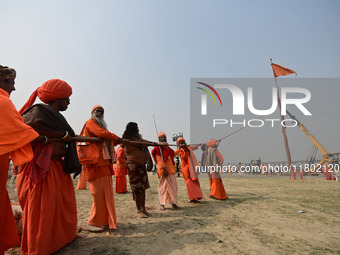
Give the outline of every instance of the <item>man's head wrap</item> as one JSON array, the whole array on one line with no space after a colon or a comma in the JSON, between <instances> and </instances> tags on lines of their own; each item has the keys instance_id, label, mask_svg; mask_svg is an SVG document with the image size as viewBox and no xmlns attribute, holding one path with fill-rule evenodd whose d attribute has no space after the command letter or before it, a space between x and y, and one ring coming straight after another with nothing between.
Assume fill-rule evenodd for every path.
<instances>
[{"instance_id":1,"label":"man's head wrap","mask_svg":"<svg viewBox=\"0 0 340 255\"><path fill-rule=\"evenodd\" d=\"M207 143L206 141L207 146L212 148L213 147L217 144L217 141L214 139L209 140Z\"/></svg>"},{"instance_id":2,"label":"man's head wrap","mask_svg":"<svg viewBox=\"0 0 340 255\"><path fill-rule=\"evenodd\" d=\"M0 65L0 80L13 79L17 78L16 77L16 71L13 69L6 66L4 66Z\"/></svg>"},{"instance_id":3,"label":"man's head wrap","mask_svg":"<svg viewBox=\"0 0 340 255\"><path fill-rule=\"evenodd\" d=\"M182 141L186 142L184 138L183 137L179 137L176 142L178 146L179 144L179 142Z\"/></svg>"},{"instance_id":4,"label":"man's head wrap","mask_svg":"<svg viewBox=\"0 0 340 255\"><path fill-rule=\"evenodd\" d=\"M96 105L92 108L91 113L92 113L98 108L102 109L104 113L104 108L100 105Z\"/></svg>"},{"instance_id":5,"label":"man's head wrap","mask_svg":"<svg viewBox=\"0 0 340 255\"><path fill-rule=\"evenodd\" d=\"M47 104L52 101L62 98L67 98L71 96L72 94L72 88L69 84L62 80L58 79L51 79L42 84L42 86L35 90L30 97L23 107L20 109L19 113L21 114L25 112L27 108L28 108L33 105L35 101L37 96L38 96L41 101Z\"/></svg>"},{"instance_id":6,"label":"man's head wrap","mask_svg":"<svg viewBox=\"0 0 340 255\"><path fill-rule=\"evenodd\" d=\"M161 136L165 136L166 138L166 134L163 132L159 132L158 137L159 138Z\"/></svg>"}]
</instances>

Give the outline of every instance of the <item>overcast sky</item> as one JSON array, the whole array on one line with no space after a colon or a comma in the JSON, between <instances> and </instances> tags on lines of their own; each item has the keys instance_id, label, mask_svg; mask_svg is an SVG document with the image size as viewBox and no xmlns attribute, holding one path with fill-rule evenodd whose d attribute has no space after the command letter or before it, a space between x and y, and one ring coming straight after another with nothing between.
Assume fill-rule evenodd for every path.
<instances>
[{"instance_id":1,"label":"overcast sky","mask_svg":"<svg viewBox=\"0 0 340 255\"><path fill-rule=\"evenodd\" d=\"M34 90L48 79L57 78L67 81L73 88L69 109L63 113L77 134L90 116L90 110L96 103L105 107L105 117L111 131L121 136L128 121L138 122L143 137L150 140L157 140L152 115L156 118L158 130L166 132L170 139L172 134L182 132L189 141L190 119L190 78L247 77L273 77L269 60L295 70L300 78L313 77L339 77L340 63L340 2L336 0L314 1L229 1L225 0L203 1L196 0L174 1L142 0L138 1L65 1L2 1L0 11L0 63L17 69L16 90L10 97L19 110ZM237 136L234 137L233 154L228 156L231 162L242 161L247 162L254 157L243 152L237 145ZM336 115L330 113L325 123L340 126L340 115L338 110ZM294 152L296 158L306 158L312 146L306 137L306 150ZM270 159L281 160L282 156L270 151L263 157ZM330 102L325 98L321 98L323 103L339 109L339 102ZM330 136L339 139L338 128ZM314 132L322 136L323 130L318 127ZM330 150L337 150L332 144Z\"/></svg>"}]
</instances>

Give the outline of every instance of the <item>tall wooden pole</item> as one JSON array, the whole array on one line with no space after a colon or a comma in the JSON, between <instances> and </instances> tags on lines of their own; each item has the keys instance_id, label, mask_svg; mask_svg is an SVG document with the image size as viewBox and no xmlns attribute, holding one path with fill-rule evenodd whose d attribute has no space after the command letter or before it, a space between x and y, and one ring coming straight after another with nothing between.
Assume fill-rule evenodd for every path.
<instances>
[{"instance_id":1,"label":"tall wooden pole","mask_svg":"<svg viewBox=\"0 0 340 255\"><path fill-rule=\"evenodd\" d=\"M277 92L277 97L280 113L281 121L282 131L284 142L286 153L288 164L288 169L292 168L291 167L291 156L289 147L288 142L287 134L286 131L286 127L282 125L284 120L284 115L282 115L281 110L281 102L280 98L279 89L276 77L275 76L274 70L273 69L274 78L276 86ZM272 59L270 59L271 65L272 63Z\"/></svg>"}]
</instances>

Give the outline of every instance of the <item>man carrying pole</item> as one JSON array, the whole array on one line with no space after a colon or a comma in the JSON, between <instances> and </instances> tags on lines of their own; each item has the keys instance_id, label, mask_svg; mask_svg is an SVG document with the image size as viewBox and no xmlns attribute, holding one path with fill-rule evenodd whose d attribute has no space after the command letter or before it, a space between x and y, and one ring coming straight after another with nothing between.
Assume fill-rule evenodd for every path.
<instances>
[{"instance_id":1,"label":"man carrying pole","mask_svg":"<svg viewBox=\"0 0 340 255\"><path fill-rule=\"evenodd\" d=\"M190 202L196 203L204 197L201 190L199 180L198 178L199 172L195 171L199 165L197 160L192 150L198 149L198 146L188 146L184 138L180 137L176 142L179 147L175 152L175 155L179 155L181 159L182 163L182 168L181 172L185 181L187 190L187 194Z\"/></svg>"},{"instance_id":2,"label":"man carrying pole","mask_svg":"<svg viewBox=\"0 0 340 255\"><path fill-rule=\"evenodd\" d=\"M152 155L154 160L157 165L157 176L159 179L158 191L160 203L160 210L163 211L165 210L165 205L170 203L175 210L180 208L176 205L177 201L177 195L178 189L176 177L176 170L174 166L175 162L174 161L174 152L167 144L167 140L165 132L160 132L158 135L159 142L167 145L162 147L155 147L152 151Z\"/></svg>"},{"instance_id":3,"label":"man carrying pole","mask_svg":"<svg viewBox=\"0 0 340 255\"><path fill-rule=\"evenodd\" d=\"M0 255L10 248L20 244L20 242L12 210L10 201L6 187L7 177L8 179L9 159L10 157L14 164L17 165L28 162L33 158L33 153L31 145L31 141L39 142L46 141L45 137L41 136L30 127L31 126L26 125L10 99L9 99L11 92L15 90L15 85L16 71L12 68L0 65L0 105L1 111L0 130L0 227Z\"/></svg>"},{"instance_id":4,"label":"man carrying pole","mask_svg":"<svg viewBox=\"0 0 340 255\"><path fill-rule=\"evenodd\" d=\"M129 178L130 185L137 210L137 216L140 218L147 218L152 215L146 210L145 203L145 193L146 189L150 188L147 171L151 171L153 166L150 154L147 148L149 146L157 146L157 143L154 143L144 140L139 132L138 124L134 122L129 122L126 127L126 129L122 137L123 139L128 139L129 141L123 141L125 146L125 151L127 158L127 166Z\"/></svg>"},{"instance_id":5,"label":"man carrying pole","mask_svg":"<svg viewBox=\"0 0 340 255\"><path fill-rule=\"evenodd\" d=\"M31 162L20 165L17 180L17 189L19 202L23 210L23 232L21 246L21 254L49 254L55 252L76 238L77 230L77 216L76 199L73 184L70 173L79 172L81 168L78 159L76 147L76 142L71 138L76 138L74 131L60 112L67 110L72 92L72 87L64 81L57 79L53 79L47 81L35 91L20 111L26 124L29 125L39 134L47 137L46 142L51 139L57 139L53 143L39 144L33 146L34 157ZM34 104L37 95L44 104Z\"/></svg>"},{"instance_id":6,"label":"man carrying pole","mask_svg":"<svg viewBox=\"0 0 340 255\"><path fill-rule=\"evenodd\" d=\"M93 232L100 232L105 230L105 228L116 229L117 220L116 219L116 214L113 190L112 176L113 174L113 164L115 160L115 151L114 146L122 142L122 139L108 130L107 125L104 119L104 108L99 105L95 105L91 111L91 118L87 120L84 126L84 135L87 137L92 137L106 139L106 141L93 143L89 146L95 146L99 153L99 157L98 162L91 164L86 164L86 180L88 181L93 200L90 216L88 223L88 229Z\"/></svg>"},{"instance_id":7,"label":"man carrying pole","mask_svg":"<svg viewBox=\"0 0 340 255\"><path fill-rule=\"evenodd\" d=\"M222 167L224 161L223 156L217 149L219 143L214 139L209 140L209 141L202 145L201 149L203 150L201 165L206 167L209 168L209 166L218 166ZM208 172L209 179L210 195L209 197L221 200L224 200L228 198L221 178L220 173L218 170L213 171L206 169Z\"/></svg>"}]
</instances>

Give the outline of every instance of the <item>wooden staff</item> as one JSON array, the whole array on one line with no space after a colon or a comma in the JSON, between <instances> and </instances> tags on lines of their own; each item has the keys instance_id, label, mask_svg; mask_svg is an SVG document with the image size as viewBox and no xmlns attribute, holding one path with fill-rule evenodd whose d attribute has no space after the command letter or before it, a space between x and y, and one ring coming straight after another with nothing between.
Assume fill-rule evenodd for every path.
<instances>
[{"instance_id":1,"label":"wooden staff","mask_svg":"<svg viewBox=\"0 0 340 255\"><path fill-rule=\"evenodd\" d=\"M104 139L95 137L79 136L74 136L76 137L71 137L72 141L81 142L102 142L106 140ZM47 142L59 141L63 141L62 140L61 138L48 138Z\"/></svg>"},{"instance_id":2,"label":"wooden staff","mask_svg":"<svg viewBox=\"0 0 340 255\"><path fill-rule=\"evenodd\" d=\"M100 142L107 141L107 139L100 138L96 137L78 136L74 136L76 137L72 137L72 141L81 142ZM124 139L123 138L123 143L126 144L144 145L151 146L165 146L165 145L152 142L130 141L132 140ZM58 138L48 138L48 142L57 141L62 141L62 139ZM173 146L178 146L176 145L170 145Z\"/></svg>"},{"instance_id":3,"label":"wooden staff","mask_svg":"<svg viewBox=\"0 0 340 255\"><path fill-rule=\"evenodd\" d=\"M154 124L156 133L156 137L158 137L158 132L155 119L154 114L153 116ZM162 151L160 145L159 147L160 153L163 165L164 165L164 159Z\"/></svg>"}]
</instances>

